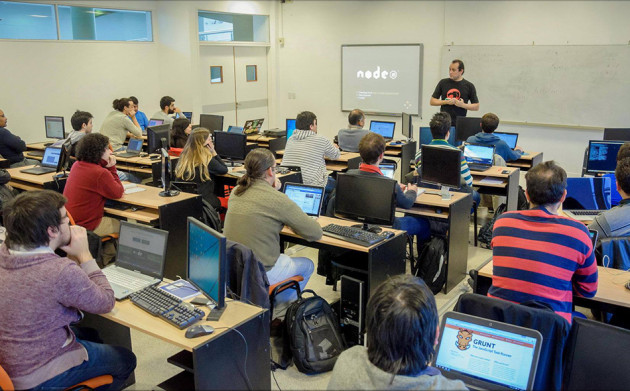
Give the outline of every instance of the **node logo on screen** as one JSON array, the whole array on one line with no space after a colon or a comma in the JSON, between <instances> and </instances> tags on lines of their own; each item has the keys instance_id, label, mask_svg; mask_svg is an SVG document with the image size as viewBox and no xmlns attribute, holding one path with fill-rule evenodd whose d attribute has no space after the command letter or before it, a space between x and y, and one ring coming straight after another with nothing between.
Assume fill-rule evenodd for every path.
<instances>
[{"instance_id":1,"label":"node logo on screen","mask_svg":"<svg viewBox=\"0 0 630 391\"><path fill-rule=\"evenodd\" d=\"M363 71L361 70L357 71L357 78L360 79L388 79L396 79L398 76L398 70L381 70L380 66L377 66L376 70L370 71L371 70Z\"/></svg>"}]
</instances>

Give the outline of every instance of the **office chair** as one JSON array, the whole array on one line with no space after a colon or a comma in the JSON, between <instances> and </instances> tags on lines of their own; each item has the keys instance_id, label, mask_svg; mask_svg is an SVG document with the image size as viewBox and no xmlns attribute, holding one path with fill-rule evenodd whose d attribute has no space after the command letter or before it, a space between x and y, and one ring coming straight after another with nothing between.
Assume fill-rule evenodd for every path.
<instances>
[{"instance_id":1,"label":"office chair","mask_svg":"<svg viewBox=\"0 0 630 391\"><path fill-rule=\"evenodd\" d=\"M299 298L301 291L299 283L305 279L301 276L297 275L296 276L290 277L277 283L272 285L269 287L270 315L270 320L273 320L273 312L275 303L275 299L278 294L288 289L294 289Z\"/></svg>"},{"instance_id":2,"label":"office chair","mask_svg":"<svg viewBox=\"0 0 630 391\"><path fill-rule=\"evenodd\" d=\"M119 237L119 232L110 233L103 236L98 235L93 231L87 231L89 249L95 260L96 260L99 267L102 268L106 266L103 261L102 256L102 247L104 243L108 242L113 240L115 246ZM69 211L66 212L68 216L70 225L76 225L75 221Z\"/></svg>"},{"instance_id":3,"label":"office chair","mask_svg":"<svg viewBox=\"0 0 630 391\"><path fill-rule=\"evenodd\" d=\"M67 391L90 390L110 384L113 382L113 377L110 375L103 375L87 380L66 389ZM15 389L12 381L9 376L4 369L0 365L0 390L5 391L14 391Z\"/></svg>"},{"instance_id":4,"label":"office chair","mask_svg":"<svg viewBox=\"0 0 630 391\"><path fill-rule=\"evenodd\" d=\"M276 152L280 150L284 150L286 145L287 140L286 136L282 137L276 138L270 140L269 143L269 149L274 155L277 159Z\"/></svg>"}]
</instances>

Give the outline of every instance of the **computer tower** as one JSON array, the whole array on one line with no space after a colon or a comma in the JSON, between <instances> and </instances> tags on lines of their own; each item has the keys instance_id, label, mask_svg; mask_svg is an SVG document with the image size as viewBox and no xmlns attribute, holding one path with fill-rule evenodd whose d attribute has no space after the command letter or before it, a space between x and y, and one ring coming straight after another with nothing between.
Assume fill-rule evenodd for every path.
<instances>
[{"instance_id":1,"label":"computer tower","mask_svg":"<svg viewBox=\"0 0 630 391\"><path fill-rule=\"evenodd\" d=\"M341 330L348 346L363 345L364 341L366 296L366 286L365 282L349 276L343 275L341 279L340 318Z\"/></svg>"}]
</instances>

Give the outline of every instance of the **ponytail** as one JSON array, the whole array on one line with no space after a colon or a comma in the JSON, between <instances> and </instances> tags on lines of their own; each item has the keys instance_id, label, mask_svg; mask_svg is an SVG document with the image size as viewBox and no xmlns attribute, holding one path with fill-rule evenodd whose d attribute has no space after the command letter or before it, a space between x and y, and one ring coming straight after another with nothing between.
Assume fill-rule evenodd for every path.
<instances>
[{"instance_id":1,"label":"ponytail","mask_svg":"<svg viewBox=\"0 0 630 391\"><path fill-rule=\"evenodd\" d=\"M274 155L270 150L262 148L258 148L251 151L247 156L245 160L244 165L246 172L237 182L237 187L234 191L234 195L239 196L243 194L246 190L250 188L255 179L264 179L265 171L274 165L275 159Z\"/></svg>"}]
</instances>

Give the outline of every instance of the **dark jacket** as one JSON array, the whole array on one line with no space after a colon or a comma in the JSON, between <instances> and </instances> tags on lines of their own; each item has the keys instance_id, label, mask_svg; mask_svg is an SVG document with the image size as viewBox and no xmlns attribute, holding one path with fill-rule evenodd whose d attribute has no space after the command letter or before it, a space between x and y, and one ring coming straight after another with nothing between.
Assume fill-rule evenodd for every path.
<instances>
[{"instance_id":1,"label":"dark jacket","mask_svg":"<svg viewBox=\"0 0 630 391\"><path fill-rule=\"evenodd\" d=\"M197 193L201 195L203 199L209 202L215 209L219 209L221 205L219 200L214 191L215 181L211 180L203 181L200 178L199 168L195 168L195 176L191 182L194 182L197 186ZM216 175L223 175L227 173L228 169L222 159L217 155L211 159L208 165L208 170L212 179Z\"/></svg>"},{"instance_id":2,"label":"dark jacket","mask_svg":"<svg viewBox=\"0 0 630 391\"><path fill-rule=\"evenodd\" d=\"M400 186L396 186L396 206L405 209L411 208L414 204L417 197L417 192L410 190L403 192ZM390 179L376 173L363 171L359 169L352 169L347 171L347 174L358 175L380 176L386 179Z\"/></svg>"},{"instance_id":3,"label":"dark jacket","mask_svg":"<svg viewBox=\"0 0 630 391\"><path fill-rule=\"evenodd\" d=\"M228 278L227 285L230 289L236 295L235 299L268 309L270 306L268 290L270 285L263 265L258 260L250 248L235 242L228 240L226 245L228 269Z\"/></svg>"},{"instance_id":4,"label":"dark jacket","mask_svg":"<svg viewBox=\"0 0 630 391\"><path fill-rule=\"evenodd\" d=\"M506 162L511 161L517 160L521 157L523 153L518 150L513 150L508 146L506 142L500 139L499 137L492 133L479 132L475 135L468 138L466 142L468 143L479 144L487 146L495 146L495 153L503 158Z\"/></svg>"},{"instance_id":5,"label":"dark jacket","mask_svg":"<svg viewBox=\"0 0 630 391\"><path fill-rule=\"evenodd\" d=\"M19 137L13 134L7 129L3 127L0 127L0 155L6 159L10 161L11 164L20 162L24 160L24 156L22 152L26 151L26 143Z\"/></svg>"}]
</instances>

